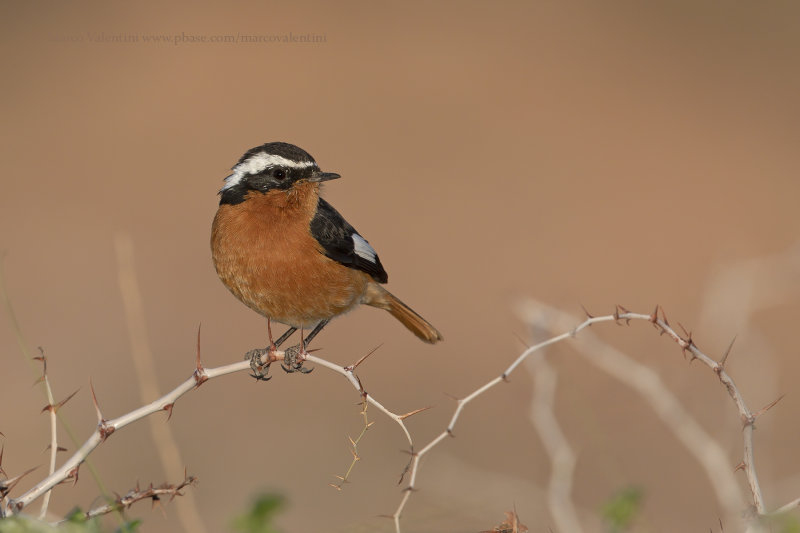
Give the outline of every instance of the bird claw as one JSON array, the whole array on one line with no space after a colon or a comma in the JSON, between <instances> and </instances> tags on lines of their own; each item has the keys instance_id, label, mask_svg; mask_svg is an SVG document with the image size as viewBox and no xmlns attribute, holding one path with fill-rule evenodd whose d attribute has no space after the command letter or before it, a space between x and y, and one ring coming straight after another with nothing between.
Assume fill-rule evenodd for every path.
<instances>
[{"instance_id":1,"label":"bird claw","mask_svg":"<svg viewBox=\"0 0 800 533\"><path fill-rule=\"evenodd\" d=\"M285 372L290 373L299 372L303 374L307 374L312 372L315 368L308 368L302 367L308 353L304 349L301 351L300 345L295 345L287 349L284 353L284 363L281 363L281 367Z\"/></svg>"},{"instance_id":2,"label":"bird claw","mask_svg":"<svg viewBox=\"0 0 800 533\"><path fill-rule=\"evenodd\" d=\"M250 375L258 381L268 381L272 377L268 375L270 366L270 363L263 364L262 361L264 356L270 354L271 350L266 348L259 348L257 349L251 350L246 353L244 359L246 360L250 359L250 367L253 372Z\"/></svg>"}]
</instances>

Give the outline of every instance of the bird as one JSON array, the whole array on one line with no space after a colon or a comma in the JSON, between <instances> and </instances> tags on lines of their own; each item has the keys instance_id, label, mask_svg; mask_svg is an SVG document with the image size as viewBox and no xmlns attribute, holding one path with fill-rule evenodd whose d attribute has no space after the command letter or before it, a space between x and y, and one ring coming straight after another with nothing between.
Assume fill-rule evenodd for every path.
<instances>
[{"instance_id":1,"label":"bird","mask_svg":"<svg viewBox=\"0 0 800 533\"><path fill-rule=\"evenodd\" d=\"M441 333L430 323L382 286L388 281L388 276L375 249L321 194L321 184L342 177L337 173L323 172L310 154L297 146L284 142L269 142L247 150L225 179L219 194L219 206L212 224L211 247L213 262L219 278L231 293L249 308L266 317L269 342L268 349L248 352L255 378L267 379L268 365L278 357L269 358L262 364L264 354L276 355L278 346L300 328L300 344L285 351L283 370L310 372L301 366L307 354L306 347L330 320L363 304L385 310L424 342L432 344L443 340ZM275 342L272 336L272 321L288 325L289 329ZM304 340L302 332L314 328Z\"/></svg>"}]
</instances>

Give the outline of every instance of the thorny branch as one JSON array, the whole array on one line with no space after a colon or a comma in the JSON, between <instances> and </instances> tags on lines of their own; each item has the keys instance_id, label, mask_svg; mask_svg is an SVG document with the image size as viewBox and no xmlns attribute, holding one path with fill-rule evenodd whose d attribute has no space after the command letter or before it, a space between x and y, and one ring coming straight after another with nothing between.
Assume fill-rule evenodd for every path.
<instances>
[{"instance_id":1,"label":"thorny branch","mask_svg":"<svg viewBox=\"0 0 800 533\"><path fill-rule=\"evenodd\" d=\"M117 497L114 501L87 511L83 515L86 519L90 519L113 512L123 510L129 508L135 503L146 499L150 499L155 507L161 500L167 496L171 502L176 496L183 496L181 490L187 486L194 485L197 481L197 477L185 475L184 479L179 484L164 484L158 487L154 487L151 483L146 489L140 489L137 483L136 488L131 490L124 495Z\"/></svg>"},{"instance_id":2,"label":"thorny branch","mask_svg":"<svg viewBox=\"0 0 800 533\"><path fill-rule=\"evenodd\" d=\"M336 475L336 478L340 481L337 483L329 483L330 486L341 491L344 484L348 483L351 474L356 464L360 459L358 452L358 445L368 430L374 423L373 421L369 421L367 410L368 403L363 398L361 403L362 407L360 414L362 415L364 424L359 434L355 439L349 436L348 437L353 458L346 472L342 475Z\"/></svg>"},{"instance_id":3,"label":"thorny branch","mask_svg":"<svg viewBox=\"0 0 800 533\"><path fill-rule=\"evenodd\" d=\"M753 448L753 432L756 418L773 406L775 401L754 414L749 408L734 381L725 369L725 362L729 354L730 346L719 363L703 352L693 342L690 331L680 335L670 325L662 308L658 305L652 314L633 313L618 305L612 315L594 317L588 313L585 320L570 330L534 345L523 351L501 375L486 383L458 401L453 415L446 429L416 453L412 454L412 461L409 468L410 479L398 507L393 515L396 531L400 532L400 517L415 487L421 458L448 436L453 436L453 429L463 409L470 402L499 383L504 382L519 365L533 354L555 344L575 337L583 330L596 323L613 322L622 325L628 324L633 320L641 320L649 322L662 334L666 334L676 342L683 352L693 360L699 360L713 371L734 402L739 413L743 426L744 453L741 467L745 473L752 497L753 505L757 516L767 515L763 497L756 472ZM800 506L800 498L779 508L776 512L788 510Z\"/></svg>"},{"instance_id":4,"label":"thorny branch","mask_svg":"<svg viewBox=\"0 0 800 533\"><path fill-rule=\"evenodd\" d=\"M589 330L581 333L581 342L574 344L574 349L589 363L639 394L676 438L695 459L704 470L727 518L732 521L738 521L745 499L739 487L727 453L723 447L702 427L663 382L657 372L596 337ZM542 330L551 331L567 328L578 321L573 316L537 302L529 301L520 306L519 313L527 324ZM532 357L528 362L536 380L535 391L539 389L539 371L533 368L545 359L541 352L538 357ZM542 440L552 440L553 430L549 428L544 431L539 429ZM556 469L555 460L551 459L554 473ZM573 531L573 528L561 528L562 531Z\"/></svg>"},{"instance_id":5,"label":"thorny branch","mask_svg":"<svg viewBox=\"0 0 800 533\"><path fill-rule=\"evenodd\" d=\"M92 394L98 417L98 423L96 429L78 450L57 469L51 474L17 498L7 500L0 510L0 517L16 514L38 498L43 496L57 485L67 480L77 481L80 466L92 451L119 429L156 412L165 411L169 414L175 402L182 396L209 379L236 372L248 370L250 364L246 361L207 369L202 366L198 356L197 367L191 377L157 400L116 418L108 420L104 418L93 390Z\"/></svg>"},{"instance_id":6,"label":"thorny branch","mask_svg":"<svg viewBox=\"0 0 800 533\"><path fill-rule=\"evenodd\" d=\"M49 411L51 441L49 447L50 454L49 467L49 474L53 473L55 469L57 452L62 450L58 447L57 432L57 410L76 394L72 394L63 401L56 404L50 383L47 371L47 360L41 347L39 347L40 355L34 358L42 363L42 374L38 381L43 383L48 401L48 405L43 408L42 412ZM49 492L44 495L39 516L40 519L44 519L47 513L51 493Z\"/></svg>"},{"instance_id":7,"label":"thorny branch","mask_svg":"<svg viewBox=\"0 0 800 533\"><path fill-rule=\"evenodd\" d=\"M92 386L91 388L93 400L98 419L97 427L80 448L57 469L36 485L15 499L5 499L8 493L24 474L5 481L0 487L3 499L0 509L0 516L9 516L19 512L37 499L44 496L60 483L70 480L77 481L80 467L90 453L118 430L153 413L164 411L170 416L175 402L185 394L211 379L232 373L250 370L250 364L247 360L214 368L205 368L200 360L199 339L195 372L191 376L168 393L146 405L113 419L106 419L103 415ZM353 370L365 360L366 356L353 365L343 367L309 354L306 359L313 363L330 369L346 377L351 384L358 390L364 399L400 425L413 450L413 442L411 436L403 421L407 418L424 410L425 408L402 414L396 414L389 410L367 393Z\"/></svg>"},{"instance_id":8,"label":"thorny branch","mask_svg":"<svg viewBox=\"0 0 800 533\"><path fill-rule=\"evenodd\" d=\"M448 437L452 437L455 426L465 406L498 384L506 381L519 365L533 354L547 347L575 337L580 332L593 324L605 322L628 324L633 320L649 321L660 333L672 338L690 359L700 361L714 372L736 405L743 425L744 454L741 467L747 478L756 514L762 516L767 514L756 472L753 448L753 432L755 419L773 406L775 402L754 413L749 409L735 383L725 369L729 349L718 362L700 350L694 342L690 332L677 333L669 323L660 305L650 314L633 313L618 305L613 314L595 317L588 314L585 320L567 332L552 337L525 350L498 376L457 401L455 410L446 428L416 452L414 442L404 422L407 418L425 409L419 409L400 415L389 410L368 393L354 371L365 358L353 365L344 367L310 354L305 358L311 363L325 367L345 377L366 402L374 406L400 426L411 448L411 458L401 477L401 484L407 474L409 479L397 508L391 516L397 532L401 531L400 518L417 484L421 458ZM172 407L179 398L208 380L224 375L251 369L249 360L213 368L203 368L198 351L197 366L191 377L160 398L131 412L110 420L104 418L97 403L98 426L86 442L57 470L18 498L5 500L8 493L21 476L6 481L1 484L4 505L0 506L0 515L15 514L65 480L77 479L79 467L91 452L117 430L150 414L161 411L171 413ZM784 511L798 506L799 499L778 508L776 512Z\"/></svg>"}]
</instances>

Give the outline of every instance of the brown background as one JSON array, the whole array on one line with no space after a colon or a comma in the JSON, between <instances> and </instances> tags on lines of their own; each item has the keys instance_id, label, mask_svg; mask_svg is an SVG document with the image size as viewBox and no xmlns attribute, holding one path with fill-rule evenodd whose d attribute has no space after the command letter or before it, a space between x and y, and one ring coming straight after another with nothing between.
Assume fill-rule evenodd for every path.
<instances>
[{"instance_id":1,"label":"brown background","mask_svg":"<svg viewBox=\"0 0 800 533\"><path fill-rule=\"evenodd\" d=\"M800 9L795 2L732 5L690 2L302 3L90 3L37 1L0 6L3 81L0 237L6 283L28 350L45 347L57 397L81 390L62 411L77 439L83 442L95 425L88 384L90 376L106 416L117 416L141 404L119 285L114 240L120 233L131 238L160 392L167 391L192 372L197 323L203 323L203 357L210 367L231 362L264 341L264 323L223 289L212 268L207 238L221 180L244 150L267 141L288 140L312 152L323 169L343 174L325 195L377 248L390 274L389 288L437 325L447 342L433 348L420 343L382 312L364 308L334 322L316 342L320 356L346 365L381 343L360 374L369 391L398 413L433 404L435 408L408 421L419 446L443 429L455 404L447 395L464 395L501 372L523 348L516 335L528 336L513 312L516 301L529 295L571 312L611 313L616 302L646 314L657 303L693 332L700 347L718 357L734 335L739 335L729 366L752 408L758 408L785 392L787 397L758 423L756 456L768 506L774 508L800 495L797 319L800 314L798 239ZM186 467L202 481L192 492L209 531L222 531L259 490L283 492L289 501L278 522L285 531L391 531L388 519L402 496L396 480L406 460L404 438L394 423L376 413L351 483L340 493L327 486L349 463L346 435L360 431L356 393L338 376L320 368L309 376L277 374L269 384L257 384L241 373L213 381L178 404L171 422ZM564 344L550 353L560 373L557 413L579 457L574 497L589 530L598 530L597 510L617 489L643 486L646 500L636 531L718 531L721 511L700 468L634 393L592 368ZM529 419L532 379L523 366L511 381L470 405L451 439L429 454L403 520L404 531L474 531L491 528L513 505L534 532L554 527L543 494L550 468ZM610 342L656 369L702 424L729 450L732 469L741 457L741 431L733 405L708 369L686 363L676 346L641 323L628 328L595 326ZM0 430L5 435L3 467L12 474L42 464L22 485L27 487L46 470L47 420L38 413L44 402L6 312L0 322ZM91 457L106 489L123 493L135 484L175 479L160 464L146 421L116 434ZM288 33L324 35L322 43L145 43L142 35L265 35ZM56 513L91 504L100 491L85 467L77 487L58 487L51 507ZM144 531L176 531L179 500L162 515L143 504L130 512L145 519ZM138 42L96 42L88 35L138 35Z\"/></svg>"}]
</instances>

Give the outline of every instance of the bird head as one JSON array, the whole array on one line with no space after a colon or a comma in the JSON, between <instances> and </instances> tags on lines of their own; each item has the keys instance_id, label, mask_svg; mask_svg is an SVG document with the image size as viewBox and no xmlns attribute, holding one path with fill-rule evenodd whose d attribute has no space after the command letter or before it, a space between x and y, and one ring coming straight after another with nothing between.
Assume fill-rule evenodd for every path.
<instances>
[{"instance_id":1,"label":"bird head","mask_svg":"<svg viewBox=\"0 0 800 533\"><path fill-rule=\"evenodd\" d=\"M234 204L243 202L246 196L252 192L265 194L271 191L288 191L300 184L307 183L316 184L341 177L339 174L322 172L313 157L302 149L292 144L281 142L271 142L249 149L232 169L232 173L225 178L225 184L219 192L222 203Z\"/></svg>"}]
</instances>

